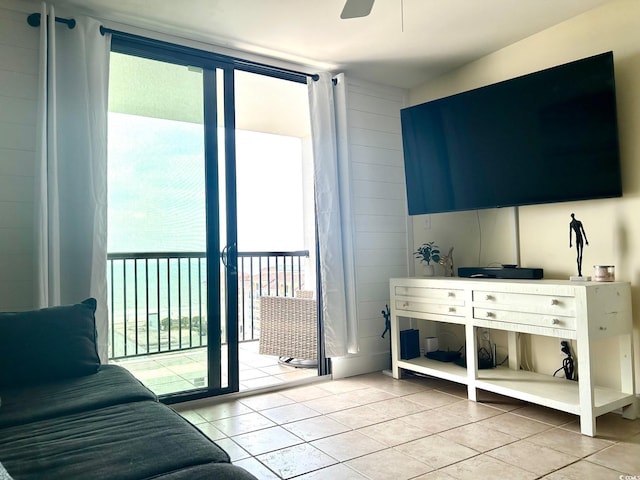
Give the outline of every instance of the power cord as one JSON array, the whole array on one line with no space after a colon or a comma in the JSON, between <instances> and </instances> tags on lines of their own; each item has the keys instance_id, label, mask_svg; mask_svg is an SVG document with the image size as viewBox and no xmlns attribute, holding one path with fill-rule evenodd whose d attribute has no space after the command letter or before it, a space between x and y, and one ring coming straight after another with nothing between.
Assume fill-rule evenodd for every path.
<instances>
[{"instance_id":1,"label":"power cord","mask_svg":"<svg viewBox=\"0 0 640 480\"><path fill-rule=\"evenodd\" d=\"M568 342L562 340L561 345L561 350L566 356L563 360L561 367L554 372L553 377L562 370L564 370L565 378L569 380L574 380L574 375L575 367L574 362Z\"/></svg>"}]
</instances>

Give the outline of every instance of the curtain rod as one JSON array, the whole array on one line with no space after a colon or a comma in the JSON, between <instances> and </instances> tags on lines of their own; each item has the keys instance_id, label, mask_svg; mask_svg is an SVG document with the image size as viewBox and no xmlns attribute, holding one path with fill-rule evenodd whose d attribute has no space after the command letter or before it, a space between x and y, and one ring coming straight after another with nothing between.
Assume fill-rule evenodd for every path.
<instances>
[{"instance_id":1,"label":"curtain rod","mask_svg":"<svg viewBox=\"0 0 640 480\"><path fill-rule=\"evenodd\" d=\"M27 18L27 23L31 26L36 27L40 26L41 22L41 13L31 13ZM71 18L72 19L67 19L59 17L55 17L55 22L63 23L67 25L69 29L73 29L76 25L75 19Z\"/></svg>"},{"instance_id":2,"label":"curtain rod","mask_svg":"<svg viewBox=\"0 0 640 480\"><path fill-rule=\"evenodd\" d=\"M294 79L296 77L302 79L309 77L315 81L319 80L319 75L302 72L273 66L257 62L245 60L240 58L217 54L212 54L233 63L236 66L251 70L253 68L278 74L284 78ZM100 26L100 33L104 35L108 33L123 39L134 39L155 42L156 44L167 43L160 41L154 40L144 37ZM41 13L33 13L27 17L28 24L34 27L40 26ZM71 29L75 28L76 22L74 18L68 19L56 17L56 21L67 25Z\"/></svg>"}]
</instances>

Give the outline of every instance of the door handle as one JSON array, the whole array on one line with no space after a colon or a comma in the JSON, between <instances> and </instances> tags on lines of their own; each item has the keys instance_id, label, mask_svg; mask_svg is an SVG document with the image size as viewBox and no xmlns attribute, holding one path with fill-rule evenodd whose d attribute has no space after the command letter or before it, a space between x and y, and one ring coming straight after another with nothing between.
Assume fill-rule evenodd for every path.
<instances>
[{"instance_id":1,"label":"door handle","mask_svg":"<svg viewBox=\"0 0 640 480\"><path fill-rule=\"evenodd\" d=\"M221 253L221 259L223 264L225 268L231 271L231 273L237 273L237 266L233 264L230 264L229 260L229 256L233 251L235 244L230 245L226 245L223 249Z\"/></svg>"}]
</instances>

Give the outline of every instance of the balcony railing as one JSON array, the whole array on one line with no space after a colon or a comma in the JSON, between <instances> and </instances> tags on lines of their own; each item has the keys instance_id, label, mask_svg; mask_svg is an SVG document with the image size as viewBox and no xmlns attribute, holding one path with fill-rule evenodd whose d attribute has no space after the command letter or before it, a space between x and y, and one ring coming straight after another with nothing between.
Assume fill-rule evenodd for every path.
<instances>
[{"instance_id":1,"label":"balcony railing","mask_svg":"<svg viewBox=\"0 0 640 480\"><path fill-rule=\"evenodd\" d=\"M108 253L108 283L110 334L110 358L119 358L199 348L207 345L206 253L202 252L164 252L160 253ZM296 289L314 289L305 285L305 273L309 252L305 250L288 252L238 252L238 329L240 341L258 340L260 331L259 300L262 295L293 296ZM222 339L226 344L226 334L223 324Z\"/></svg>"}]
</instances>

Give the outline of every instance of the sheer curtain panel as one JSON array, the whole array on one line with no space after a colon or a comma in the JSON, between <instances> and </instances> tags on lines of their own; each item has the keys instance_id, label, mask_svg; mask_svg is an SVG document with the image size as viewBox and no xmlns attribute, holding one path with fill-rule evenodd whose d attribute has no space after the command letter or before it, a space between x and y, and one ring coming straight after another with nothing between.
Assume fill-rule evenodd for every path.
<instances>
[{"instance_id":1,"label":"sheer curtain panel","mask_svg":"<svg viewBox=\"0 0 640 480\"><path fill-rule=\"evenodd\" d=\"M314 165L316 210L322 299L322 311L325 339L325 353L327 357L339 357L358 352L358 333L355 302L355 273L349 186L349 167L346 120L346 92L344 75L338 75L335 87L330 73L320 73L318 81L308 80Z\"/></svg>"},{"instance_id":2,"label":"sheer curtain panel","mask_svg":"<svg viewBox=\"0 0 640 480\"><path fill-rule=\"evenodd\" d=\"M56 24L54 7L43 2L41 10L36 181L35 217L36 221L36 302L39 307L77 303L92 296L99 302L96 317L100 358L103 363L107 363L108 328L107 321L106 248L107 235L107 124L110 35L101 36L99 22L89 18L75 17L76 27L70 30L66 25Z\"/></svg>"}]
</instances>

